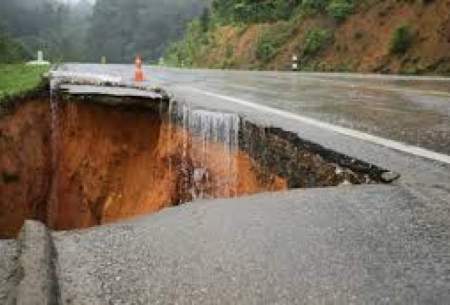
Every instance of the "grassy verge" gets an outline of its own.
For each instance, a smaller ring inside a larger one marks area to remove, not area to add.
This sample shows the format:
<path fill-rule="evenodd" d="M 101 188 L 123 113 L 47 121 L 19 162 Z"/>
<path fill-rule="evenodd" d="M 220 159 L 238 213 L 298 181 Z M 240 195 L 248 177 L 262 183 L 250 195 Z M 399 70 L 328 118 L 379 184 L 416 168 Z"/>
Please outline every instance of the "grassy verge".
<path fill-rule="evenodd" d="M 23 95 L 39 86 L 42 80 L 42 74 L 49 70 L 49 66 L 29 66 L 22 64 L 0 64 L 0 103 L 8 97 L 12 97 L 19 96 Z"/>

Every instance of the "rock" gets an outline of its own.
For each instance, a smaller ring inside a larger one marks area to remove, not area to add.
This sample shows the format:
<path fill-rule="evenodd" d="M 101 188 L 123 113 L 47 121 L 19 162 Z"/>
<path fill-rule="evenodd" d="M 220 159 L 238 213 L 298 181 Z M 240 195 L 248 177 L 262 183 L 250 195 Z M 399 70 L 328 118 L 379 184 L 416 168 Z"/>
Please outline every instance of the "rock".
<path fill-rule="evenodd" d="M 400 178 L 401 175 L 400 174 L 395 172 L 387 171 L 382 174 L 381 177 L 382 182 L 387 183 L 391 183 L 396 180 Z"/>

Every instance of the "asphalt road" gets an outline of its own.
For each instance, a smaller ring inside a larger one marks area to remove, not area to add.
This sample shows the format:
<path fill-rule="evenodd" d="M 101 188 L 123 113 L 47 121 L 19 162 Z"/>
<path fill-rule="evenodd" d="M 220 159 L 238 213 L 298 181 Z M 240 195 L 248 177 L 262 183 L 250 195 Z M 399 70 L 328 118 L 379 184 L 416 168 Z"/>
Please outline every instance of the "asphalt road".
<path fill-rule="evenodd" d="M 234 71 L 173 69 L 153 67 L 145 67 L 146 83 L 161 85 L 165 87 L 179 87 L 199 89 L 212 93 L 240 99 L 286 111 L 355 130 L 450 155 L 450 78 L 390 76 L 355 74 L 344 74 Z M 134 67 L 125 65 L 68 65 L 69 71 L 112 75 L 120 78 L 125 82 L 131 83 Z"/>
<path fill-rule="evenodd" d="M 400 173 L 403 177 L 393 185 L 354 186 L 324 189 L 296 190 L 274 194 L 266 194 L 227 200 L 200 201 L 121 223 L 80 231 L 52 233 L 58 254 L 58 275 L 62 304 L 92 305 L 105 304 L 450 304 L 450 164 L 421 155 L 424 151 L 409 152 L 386 140 L 385 144 L 300 118 L 296 115 L 362 131 L 385 138 L 411 144 L 437 152 L 445 159 L 449 151 L 449 111 L 448 80 L 349 75 L 200 71 L 146 68 L 147 85 L 163 86 L 178 99 L 197 107 L 236 112 L 255 123 L 283 128 L 331 149 Z M 94 73 L 132 83 L 132 66 L 118 66 L 68 65 L 61 68 L 71 73 Z M 260 109 L 242 101 L 270 107 Z M 289 113 L 273 111 L 269 109 L 288 110 Z"/>
<path fill-rule="evenodd" d="M 54 234 L 59 259 L 61 296 L 64 304 L 90 305 L 111 304 L 359 304 L 448 304 L 450 300 L 450 251 L 448 219 L 438 225 L 426 217 L 439 217 L 438 213 L 449 212 L 434 208 L 435 203 L 421 201 L 404 189 L 384 186 L 365 187 L 298 191 L 276 194 L 264 194 L 238 200 L 224 200 L 201 202 L 165 210 L 158 214 L 129 222 L 85 231 Z"/>

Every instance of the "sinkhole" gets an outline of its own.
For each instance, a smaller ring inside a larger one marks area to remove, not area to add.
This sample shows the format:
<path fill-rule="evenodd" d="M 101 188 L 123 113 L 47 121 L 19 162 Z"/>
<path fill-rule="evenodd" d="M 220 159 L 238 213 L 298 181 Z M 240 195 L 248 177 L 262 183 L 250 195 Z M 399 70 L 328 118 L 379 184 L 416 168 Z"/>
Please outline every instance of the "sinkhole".
<path fill-rule="evenodd" d="M 19 231 L 25 219 L 38 219 L 57 231 L 84 228 L 116 221 L 139 215 L 154 213 L 162 209 L 201 199 L 230 198 L 264 192 L 281 191 L 294 188 L 328 187 L 341 185 L 379 183 L 385 170 L 324 148 L 316 144 L 301 139 L 296 134 L 279 129 L 260 126 L 231 113 L 214 112 L 204 109 L 195 109 L 165 98 L 156 99 L 91 95 L 72 95 L 62 91 L 53 92 L 51 100 L 47 90 L 3 104 L 0 116 L 0 238 L 12 237 Z"/>

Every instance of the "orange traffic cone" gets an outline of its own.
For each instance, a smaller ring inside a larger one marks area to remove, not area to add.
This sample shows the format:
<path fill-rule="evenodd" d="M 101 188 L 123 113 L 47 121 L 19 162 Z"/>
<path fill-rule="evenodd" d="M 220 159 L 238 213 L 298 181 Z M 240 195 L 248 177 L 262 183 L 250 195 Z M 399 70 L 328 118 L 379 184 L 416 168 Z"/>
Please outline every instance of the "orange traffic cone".
<path fill-rule="evenodd" d="M 140 82 L 144 81 L 144 75 L 142 67 L 142 60 L 140 56 L 138 55 L 135 60 L 135 80 L 136 82 Z"/>

